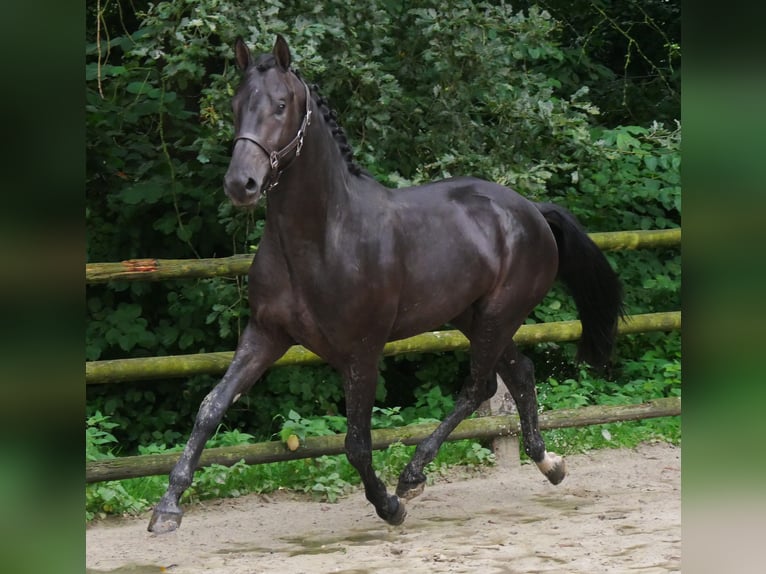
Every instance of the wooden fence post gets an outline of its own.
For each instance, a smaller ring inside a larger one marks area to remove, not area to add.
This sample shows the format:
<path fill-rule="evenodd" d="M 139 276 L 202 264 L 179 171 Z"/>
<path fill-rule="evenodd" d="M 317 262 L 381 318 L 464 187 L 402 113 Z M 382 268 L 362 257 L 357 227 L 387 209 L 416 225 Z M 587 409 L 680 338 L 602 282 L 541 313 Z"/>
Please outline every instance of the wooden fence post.
<path fill-rule="evenodd" d="M 518 411 L 510 393 L 501 377 L 497 374 L 497 390 L 494 396 L 480 405 L 477 411 L 478 416 L 510 415 L 517 416 Z M 517 433 L 512 435 L 498 436 L 492 439 L 492 449 L 495 455 L 497 466 L 504 469 L 514 468 L 520 466 L 519 437 Z"/>

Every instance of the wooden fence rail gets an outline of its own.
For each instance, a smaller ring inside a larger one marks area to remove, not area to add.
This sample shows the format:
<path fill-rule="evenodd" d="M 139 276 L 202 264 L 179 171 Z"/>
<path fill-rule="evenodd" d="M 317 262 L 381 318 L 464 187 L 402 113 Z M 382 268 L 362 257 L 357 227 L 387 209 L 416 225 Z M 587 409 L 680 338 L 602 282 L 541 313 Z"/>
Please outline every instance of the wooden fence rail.
<path fill-rule="evenodd" d="M 179 378 L 202 374 L 219 375 L 225 372 L 233 357 L 233 352 L 218 352 L 183 355 L 110 360 L 86 362 L 86 384 L 114 383 L 139 380 Z M 413 352 L 433 352 L 463 350 L 469 348 L 469 342 L 460 331 L 436 331 L 389 343 L 385 346 L 383 355 L 388 356 Z M 564 321 L 521 326 L 513 340 L 519 344 L 528 344 L 553 341 L 560 342 L 578 340 L 581 334 L 581 325 L 579 321 Z M 681 330 L 681 311 L 671 312 L 645 314 L 629 316 L 619 322 L 618 329 L 619 334 L 626 334 L 644 332 Z M 301 346 L 292 346 L 274 366 L 317 364 L 322 362 L 321 358 Z"/>
<path fill-rule="evenodd" d="M 169 279 L 213 277 L 228 277 L 246 274 L 252 261 L 253 254 L 244 254 L 221 258 L 213 258 L 193 260 L 158 259 L 136 259 L 119 262 L 86 264 L 86 284 L 104 283 L 113 280 L 150 280 L 155 281 Z M 681 228 L 662 230 L 645 230 L 593 233 L 589 235 L 602 250 L 610 250 L 666 247 L 679 245 L 681 240 Z"/>
<path fill-rule="evenodd" d="M 258 464 L 340 454 L 344 452 L 345 433 L 318 437 L 309 437 L 293 452 L 282 441 L 271 441 L 239 446 L 212 448 L 204 450 L 197 468 L 213 465 L 232 466 L 242 459 L 248 464 Z M 681 397 L 669 397 L 638 404 L 620 405 L 598 405 L 549 411 L 539 414 L 540 430 L 576 427 L 620 421 L 626 421 L 677 415 L 681 413 Z M 87 462 L 86 467 L 86 479 L 88 483 L 166 474 L 172 469 L 181 453 L 169 453 L 124 457 Z M 517 435 L 521 432 L 517 415 L 496 415 L 479 417 L 465 420 L 448 436 L 447 441 L 466 439 L 490 439 L 502 436 Z M 437 423 L 425 423 L 394 428 L 372 430 L 373 449 L 378 450 L 397 442 L 414 446 L 436 429 Z"/>

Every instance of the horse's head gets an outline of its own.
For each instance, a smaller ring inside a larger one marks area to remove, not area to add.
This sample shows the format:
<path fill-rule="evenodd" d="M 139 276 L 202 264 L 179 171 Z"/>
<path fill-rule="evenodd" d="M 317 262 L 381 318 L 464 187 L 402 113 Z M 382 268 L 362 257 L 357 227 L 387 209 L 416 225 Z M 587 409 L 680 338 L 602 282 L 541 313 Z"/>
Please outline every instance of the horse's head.
<path fill-rule="evenodd" d="M 254 206 L 263 194 L 275 186 L 282 171 L 300 154 L 304 133 L 310 121 L 310 95 L 308 87 L 290 68 L 291 58 L 289 47 L 282 36 L 277 37 L 272 53 L 262 55 L 254 59 L 241 37 L 236 40 L 235 49 L 237 65 L 243 73 L 243 78 L 232 100 L 235 134 L 232 155 L 224 180 L 224 191 L 236 206 Z"/>

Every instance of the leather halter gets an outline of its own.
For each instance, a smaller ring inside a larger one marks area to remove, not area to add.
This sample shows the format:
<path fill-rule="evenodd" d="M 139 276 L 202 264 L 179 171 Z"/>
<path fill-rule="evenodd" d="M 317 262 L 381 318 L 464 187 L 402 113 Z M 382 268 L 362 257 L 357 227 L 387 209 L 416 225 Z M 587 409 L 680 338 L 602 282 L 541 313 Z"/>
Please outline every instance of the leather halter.
<path fill-rule="evenodd" d="M 234 144 L 240 140 L 246 140 L 253 143 L 266 153 L 269 158 L 271 168 L 268 185 L 264 187 L 263 192 L 264 195 L 278 185 L 279 177 L 292 163 L 300 154 L 303 146 L 306 129 L 310 125 L 312 112 L 310 108 L 311 99 L 310 96 L 310 91 L 306 83 L 300 80 L 305 89 L 306 97 L 306 105 L 305 115 L 298 131 L 291 141 L 278 151 L 270 150 L 269 148 L 258 141 L 255 135 L 247 132 L 239 133 L 233 139 Z M 284 162 L 285 158 L 294 151 L 296 152 L 289 163 Z"/>

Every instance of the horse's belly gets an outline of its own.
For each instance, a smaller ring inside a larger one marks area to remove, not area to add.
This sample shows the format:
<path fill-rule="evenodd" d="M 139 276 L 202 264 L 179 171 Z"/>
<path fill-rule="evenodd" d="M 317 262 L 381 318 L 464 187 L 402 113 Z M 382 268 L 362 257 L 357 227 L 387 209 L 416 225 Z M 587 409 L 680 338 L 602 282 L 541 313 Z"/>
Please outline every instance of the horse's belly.
<path fill-rule="evenodd" d="M 486 286 L 482 285 L 477 281 L 459 283 L 445 283 L 435 288 L 421 290 L 415 298 L 401 300 L 399 308 L 391 332 L 390 339 L 394 340 L 408 337 L 439 328 L 459 316 L 477 300 L 486 290 Z"/>

